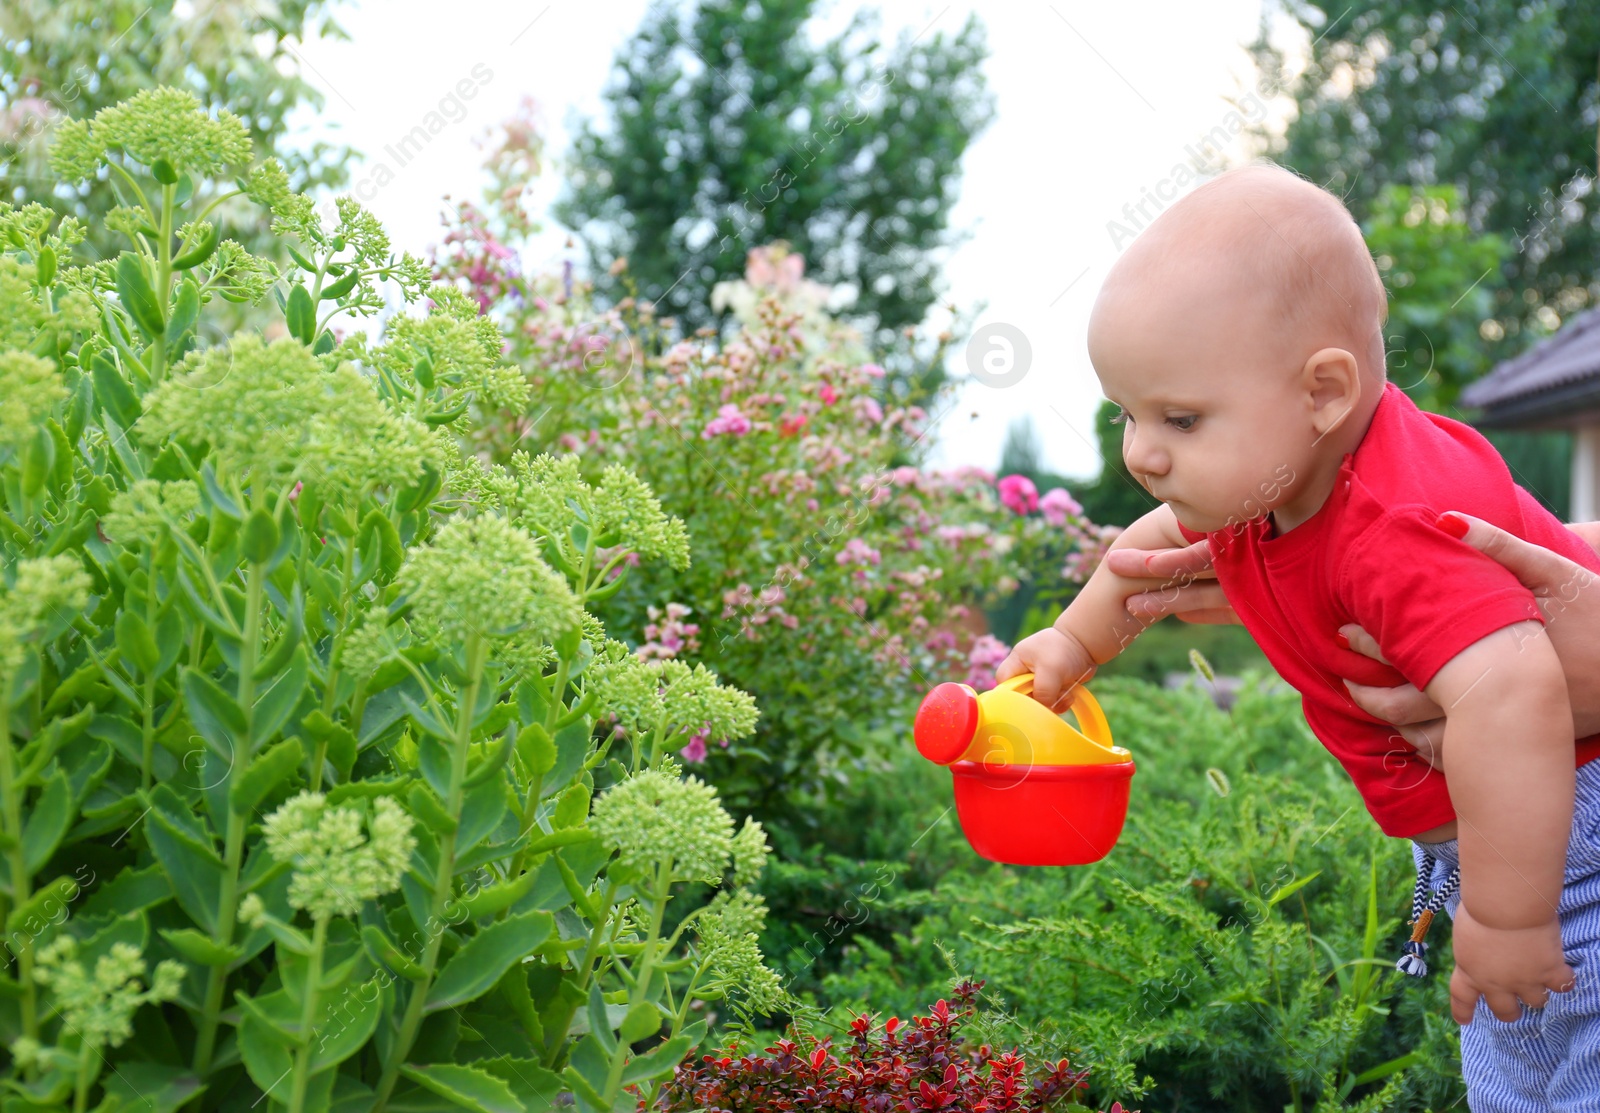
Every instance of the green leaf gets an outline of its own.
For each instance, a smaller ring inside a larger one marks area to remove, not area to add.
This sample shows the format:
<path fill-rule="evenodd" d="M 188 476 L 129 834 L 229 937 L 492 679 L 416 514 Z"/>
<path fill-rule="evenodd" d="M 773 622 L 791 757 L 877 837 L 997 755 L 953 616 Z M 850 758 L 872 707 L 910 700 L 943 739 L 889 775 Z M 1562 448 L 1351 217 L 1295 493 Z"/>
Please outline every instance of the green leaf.
<path fill-rule="evenodd" d="M 1321 871 L 1317 871 L 1306 876 L 1298 878 L 1274 891 L 1267 903 L 1269 907 L 1275 906 L 1318 877 Z"/>
<path fill-rule="evenodd" d="M 254 759 L 248 768 L 234 779 L 229 791 L 229 803 L 234 811 L 243 814 L 252 813 L 262 800 L 295 772 L 304 758 L 304 750 L 298 737 L 291 737 L 269 748 Z"/>
<path fill-rule="evenodd" d="M 535 1060 L 500 1056 L 492 1059 L 478 1059 L 473 1062 L 473 1067 L 499 1077 L 514 1091 L 528 1113 L 542 1113 L 557 1107 L 559 1095 L 567 1088 L 563 1079 Z"/>
<path fill-rule="evenodd" d="M 406 956 L 388 937 L 382 929 L 373 924 L 365 924 L 361 930 L 361 937 L 373 959 L 401 976 L 413 981 L 422 981 L 427 975 L 426 969 Z"/>
<path fill-rule="evenodd" d="M 226 762 L 234 761 L 236 752 L 242 751 L 247 729 L 245 717 L 237 702 L 208 676 L 192 667 L 182 669 L 180 685 L 191 721 L 215 754 Z"/>
<path fill-rule="evenodd" d="M 91 372 L 96 402 L 124 429 L 131 427 L 138 419 L 142 411 L 140 401 L 127 384 L 110 353 L 104 349 L 95 354 L 91 362 Z"/>
<path fill-rule="evenodd" d="M 278 1030 L 255 1013 L 246 1009 L 237 1030 L 237 1043 L 249 1077 L 263 1094 L 280 1099 L 286 1106 L 289 1093 L 289 1079 L 293 1064 L 293 1043 Z"/>
<path fill-rule="evenodd" d="M 191 1072 L 182 1067 L 146 1062 L 119 1060 L 114 1069 L 105 1071 L 101 1076 L 101 1082 L 108 1096 L 118 1100 L 116 1113 L 172 1113 L 203 1093 L 207 1086 Z"/>
<path fill-rule="evenodd" d="M 295 648 L 286 667 L 277 679 L 259 697 L 255 706 L 252 725 L 253 745 L 259 745 L 269 740 L 282 728 L 304 693 L 309 675 L 309 668 L 304 644 Z"/>
<path fill-rule="evenodd" d="M 607 1010 L 598 979 L 591 981 L 587 1007 L 588 1030 L 590 1035 L 599 1041 L 607 1055 L 615 1050 L 617 1042 L 613 1029 L 613 1023 Z"/>
<path fill-rule="evenodd" d="M 157 931 L 185 960 L 200 966 L 230 966 L 242 958 L 243 950 L 236 945 L 224 945 L 216 942 L 206 935 L 192 928 L 174 929 L 163 929 Z"/>
<path fill-rule="evenodd" d="M 152 676 L 161 656 L 154 638 L 143 618 L 133 611 L 125 610 L 118 614 L 115 624 L 115 635 L 116 643 L 124 658 L 134 664 L 144 676 Z"/>
<path fill-rule="evenodd" d="M 507 789 L 503 780 L 491 780 L 477 786 L 465 794 L 461 811 L 461 819 L 457 836 L 457 855 L 464 854 L 493 832 L 504 817 L 507 807 Z"/>
<path fill-rule="evenodd" d="M 427 784 L 421 781 L 414 781 L 406 796 L 408 807 L 412 814 L 434 831 L 441 834 L 448 834 L 456 831 L 457 823 L 445 809 L 435 793 Z"/>
<path fill-rule="evenodd" d="M 75 816 L 69 781 L 65 773 L 58 770 L 45 784 L 43 792 L 29 809 L 22 836 L 24 867 L 30 875 L 37 871 L 51 858 Z"/>
<path fill-rule="evenodd" d="M 203 232 L 199 241 L 192 247 L 180 254 L 172 260 L 172 266 L 175 271 L 187 270 L 206 262 L 215 252 L 219 244 L 220 233 L 215 224 L 210 224 Z"/>
<path fill-rule="evenodd" d="M 165 311 L 152 288 L 141 256 L 131 251 L 123 251 L 119 257 L 116 269 L 116 286 L 124 308 L 148 342 L 163 337 L 165 329 Z"/>
<path fill-rule="evenodd" d="M 621 1082 L 624 1086 L 670 1076 L 676 1066 L 695 1045 L 695 1040 L 687 1036 L 681 1035 L 663 1042 L 642 1054 L 634 1056 L 623 1067 Z"/>
<path fill-rule="evenodd" d="M 380 1018 L 393 1003 L 388 981 L 374 978 L 363 984 L 326 997 L 322 1003 L 323 1019 L 315 1026 L 311 1070 L 315 1073 L 334 1067 L 348 1059 L 363 1047 L 375 1032 Z"/>
<path fill-rule="evenodd" d="M 470 896 L 462 898 L 461 902 L 473 919 L 482 919 L 496 915 L 519 900 L 529 892 L 538 876 L 536 871 L 528 870 L 515 879 L 502 881 L 494 885 L 480 888 Z"/>
<path fill-rule="evenodd" d="M 167 323 L 165 335 L 169 348 L 176 348 L 194 327 L 197 321 L 200 305 L 199 287 L 190 276 L 180 283 L 172 317 Z"/>
<path fill-rule="evenodd" d="M 524 1108 L 506 1082 L 492 1074 L 467 1065 L 438 1063 L 422 1066 L 406 1065 L 401 1068 L 404 1075 L 432 1092 L 476 1113 L 525 1113 Z"/>
<path fill-rule="evenodd" d="M 61 922 L 60 911 L 78 897 L 81 888 L 75 878 L 63 876 L 36 890 L 28 900 L 11 911 L 5 921 L 6 934 L 14 944 L 18 935 L 31 938 L 39 934 L 44 924 Z"/>
<path fill-rule="evenodd" d="M 363 553 L 374 540 L 379 544 L 376 570 L 369 568 L 363 570 L 368 574 L 377 573 L 379 583 L 389 583 L 398 572 L 404 557 L 404 549 L 393 523 L 383 511 L 375 507 L 363 518 L 358 535 L 358 547 Z"/>
<path fill-rule="evenodd" d="M 348 274 L 327 286 L 321 292 L 319 300 L 336 300 L 348 294 L 354 287 L 360 276 L 360 270 L 352 266 Z"/>
<path fill-rule="evenodd" d="M 264 564 L 270 560 L 279 542 L 279 530 L 276 518 L 264 507 L 257 507 L 246 518 L 240 533 L 241 551 L 246 560 L 254 564 Z"/>
<path fill-rule="evenodd" d="M 303 285 L 296 284 L 290 291 L 286 307 L 286 322 L 289 333 L 296 339 L 309 347 L 315 338 L 316 325 L 315 308 L 309 293 Z"/>
<path fill-rule="evenodd" d="M 662 1020 L 661 1012 L 653 1002 L 646 1000 L 637 1003 L 631 1007 L 625 1015 L 619 1027 L 619 1031 L 623 1041 L 631 1044 L 659 1032 Z"/>
<path fill-rule="evenodd" d="M 514 748 L 515 736 L 511 731 L 507 730 L 500 736 L 488 755 L 475 767 L 468 772 L 463 782 L 463 787 L 470 789 L 495 776 L 506 764 Z M 500 707 L 511 707 L 508 703 Z"/>
<path fill-rule="evenodd" d="M 96 890 L 85 902 L 81 914 L 85 916 L 98 916 L 110 913 L 119 914 L 140 911 L 172 898 L 173 892 L 166 873 L 159 864 L 153 864 L 143 869 L 125 868 L 110 881 Z"/>
<path fill-rule="evenodd" d="M 1390 1060 L 1372 1068 L 1354 1077 L 1352 1085 L 1359 1086 L 1376 1081 L 1396 1072 L 1424 1062 L 1426 1058 L 1421 1051 L 1413 1051 L 1405 1055 Z"/>
<path fill-rule="evenodd" d="M 215 934 L 217 909 L 220 901 L 223 875 L 223 863 L 210 847 L 198 841 L 158 807 L 147 814 L 145 831 L 150 848 L 169 876 L 176 899 L 193 921 L 209 933 Z"/>
<path fill-rule="evenodd" d="M 544 912 L 530 912 L 502 920 L 478 931 L 448 962 L 430 988 L 424 1011 L 429 1012 L 474 1000 L 494 985 L 512 964 L 519 961 L 543 943 L 553 928 L 553 916 Z"/>

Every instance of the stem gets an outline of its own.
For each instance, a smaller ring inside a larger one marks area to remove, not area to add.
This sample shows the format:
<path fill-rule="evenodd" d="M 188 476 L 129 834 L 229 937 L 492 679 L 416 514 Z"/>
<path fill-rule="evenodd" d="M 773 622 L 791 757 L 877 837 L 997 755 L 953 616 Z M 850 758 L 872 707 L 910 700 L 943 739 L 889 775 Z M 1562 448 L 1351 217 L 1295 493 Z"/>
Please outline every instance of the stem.
<path fill-rule="evenodd" d="M 576 968 L 577 974 L 576 986 L 580 993 L 586 993 L 591 966 L 598 956 L 601 946 L 601 938 L 612 923 L 610 913 L 618 886 L 617 882 L 608 878 L 604 896 L 599 905 L 603 915 L 595 923 L 591 931 L 588 944 L 582 957 Z M 565 1008 L 565 1016 L 561 1017 L 559 1026 L 552 1025 L 550 1031 L 566 1032 L 578 1007 L 575 999 L 561 998 Z M 544 1066 L 548 1069 L 555 1070 L 562 1047 L 563 1041 L 558 1038 L 546 1051 Z"/>
<path fill-rule="evenodd" d="M 142 714 L 141 790 L 148 791 L 151 787 L 154 747 L 154 705 L 156 678 L 147 674 L 144 678 L 144 696 Z M 154 595 L 153 590 L 146 595 L 146 623 L 152 631 L 156 630 Z M 155 576 L 153 566 L 150 577 L 153 589 Z"/>
<path fill-rule="evenodd" d="M 657 953 L 656 947 L 670 894 L 672 862 L 670 854 L 661 864 L 654 893 L 655 903 L 652 909 L 650 928 L 640 962 L 640 972 L 637 976 L 637 987 L 629 992 L 630 1007 L 648 999 Z M 620 1087 L 622 1070 L 632 1047 L 619 1034 L 616 1047 L 612 1054 L 605 1088 L 601 1093 L 610 1105 Z"/>
<path fill-rule="evenodd" d="M 417 1037 L 442 942 L 445 908 L 452 895 L 456 832 L 452 830 L 441 836 L 429 925 L 420 925 L 429 937 L 422 963 L 424 975 L 413 987 L 398 1037 L 383 1071 L 371 1112 L 382 1113 L 398 1079 L 400 1068 Z M 457 704 L 456 736 L 452 750 L 449 788 L 446 809 L 451 818 L 459 822 L 463 806 L 465 773 L 474 712 L 483 677 L 487 647 L 482 636 L 475 633 L 468 636 L 467 649 L 468 686 Z"/>
<path fill-rule="evenodd" d="M 93 1063 L 92 1054 L 94 1050 L 90 1044 L 84 1043 L 80 1048 L 74 1091 L 74 1113 L 85 1113 L 89 1088 L 92 1082 L 91 1070 Z"/>
<path fill-rule="evenodd" d="M 172 257 L 173 213 L 176 185 L 163 185 L 162 190 L 162 205 L 158 251 L 158 268 L 155 292 L 164 315 L 170 310 L 170 292 L 172 272 Z M 149 367 L 150 380 L 152 389 L 161 383 L 165 368 L 165 335 L 154 337 L 150 348 Z"/>
<path fill-rule="evenodd" d="M 246 622 L 242 645 L 237 700 L 245 718 L 246 730 L 241 753 L 236 752 L 229 774 L 230 781 L 236 780 L 250 763 L 254 713 L 254 673 L 259 651 L 261 616 L 265 576 L 262 565 L 252 563 L 248 569 Z M 225 947 L 231 944 L 235 925 L 238 883 L 242 861 L 247 816 L 234 811 L 230 806 L 225 842 L 224 867 L 214 940 Z M 194 1060 L 194 1071 L 203 1077 L 210 1068 L 223 1003 L 227 972 L 226 964 L 210 967 Z"/>
<path fill-rule="evenodd" d="M 312 949 L 307 968 L 307 979 L 304 991 L 300 1030 L 302 1042 L 296 1050 L 289 1113 L 303 1113 L 306 1092 L 310 1076 L 310 1065 L 313 1042 L 313 1028 L 317 1011 L 324 949 L 327 935 L 328 917 L 319 915 L 314 922 Z"/>
<path fill-rule="evenodd" d="M 340 607 L 339 624 L 329 656 L 329 670 L 322 708 L 323 714 L 332 720 L 340 670 L 338 663 L 348 627 L 350 585 L 353 578 L 353 567 L 356 539 L 352 538 L 346 546 L 344 555 L 339 602 Z M 314 753 L 309 789 L 313 792 L 319 791 L 326 757 L 326 739 L 318 742 Z M 354 731 L 359 734 L 359 717 L 354 720 Z"/>
<path fill-rule="evenodd" d="M 19 908 L 30 898 L 30 887 L 23 847 L 20 790 L 15 781 L 14 757 L 10 732 L 12 685 L 10 675 L 0 677 L 0 805 L 3 828 L 11 843 L 8 853 L 12 884 L 12 908 Z M 22 989 L 22 1023 L 24 1036 L 37 1040 L 39 1033 L 36 985 L 33 970 L 33 938 L 25 934 L 17 951 L 19 979 Z"/>

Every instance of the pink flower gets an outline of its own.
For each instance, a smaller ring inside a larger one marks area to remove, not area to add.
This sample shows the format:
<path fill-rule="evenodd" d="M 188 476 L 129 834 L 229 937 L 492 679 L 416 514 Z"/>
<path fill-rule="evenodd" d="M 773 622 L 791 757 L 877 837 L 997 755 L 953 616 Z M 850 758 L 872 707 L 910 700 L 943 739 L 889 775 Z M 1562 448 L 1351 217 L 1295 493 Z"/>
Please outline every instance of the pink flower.
<path fill-rule="evenodd" d="M 836 554 L 836 562 L 840 565 L 853 564 L 870 565 L 878 565 L 881 561 L 881 553 L 858 538 L 851 538 L 846 544 L 843 550 Z"/>
<path fill-rule="evenodd" d="M 1050 525 L 1059 527 L 1065 524 L 1067 518 L 1081 515 L 1082 507 L 1064 488 L 1056 487 L 1046 492 L 1039 501 L 1038 508 Z"/>
<path fill-rule="evenodd" d="M 1018 515 L 1025 515 L 1037 509 L 1039 502 L 1037 489 L 1032 481 L 1018 473 L 1001 478 L 997 485 L 1002 504 Z"/>
<path fill-rule="evenodd" d="M 781 419 L 779 432 L 781 436 L 787 437 L 796 435 L 805 427 L 809 420 L 808 414 L 791 414 Z"/>
<path fill-rule="evenodd" d="M 856 399 L 856 411 L 859 419 L 876 424 L 883 420 L 883 411 L 879 403 L 873 398 L 866 396 L 861 396 Z"/>
<path fill-rule="evenodd" d="M 693 736 L 687 745 L 682 748 L 679 752 L 686 762 L 693 764 L 702 763 L 707 756 L 706 735 L 702 733 Z"/>
<path fill-rule="evenodd" d="M 968 656 L 969 672 L 966 683 L 975 690 L 983 691 L 994 687 L 996 683 L 994 669 L 1004 661 L 1010 652 L 1010 647 L 987 633 L 975 639 Z"/>
<path fill-rule="evenodd" d="M 831 405 L 838 399 L 838 392 L 831 384 L 825 383 L 819 388 L 818 395 L 825 405 Z"/>
<path fill-rule="evenodd" d="M 920 475 L 919 470 L 914 466 L 904 465 L 894 469 L 891 475 L 892 482 L 897 486 L 910 486 L 916 483 Z"/>
<path fill-rule="evenodd" d="M 703 439 L 709 439 L 714 436 L 725 434 L 740 436 L 747 434 L 751 428 L 751 423 L 734 402 L 721 407 L 717 417 L 708 422 L 701 434 Z"/>
<path fill-rule="evenodd" d="M 869 363 L 861 366 L 860 371 L 869 376 L 876 379 L 880 379 L 884 377 L 885 371 L 882 367 L 874 363 Z"/>

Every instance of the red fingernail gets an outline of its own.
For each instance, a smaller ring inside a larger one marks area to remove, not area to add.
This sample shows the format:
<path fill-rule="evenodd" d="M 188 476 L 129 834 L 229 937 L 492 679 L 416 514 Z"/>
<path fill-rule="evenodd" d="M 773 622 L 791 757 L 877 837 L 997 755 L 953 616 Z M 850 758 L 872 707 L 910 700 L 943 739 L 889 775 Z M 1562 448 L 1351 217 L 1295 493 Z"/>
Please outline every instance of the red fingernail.
<path fill-rule="evenodd" d="M 1341 632 L 1335 633 L 1335 640 L 1338 645 L 1345 649 L 1351 649 L 1350 643 L 1346 635 Z"/>
<path fill-rule="evenodd" d="M 1440 529 L 1458 539 L 1464 538 L 1469 529 L 1469 524 L 1462 518 L 1445 513 L 1440 515 L 1436 520 L 1435 525 Z"/>

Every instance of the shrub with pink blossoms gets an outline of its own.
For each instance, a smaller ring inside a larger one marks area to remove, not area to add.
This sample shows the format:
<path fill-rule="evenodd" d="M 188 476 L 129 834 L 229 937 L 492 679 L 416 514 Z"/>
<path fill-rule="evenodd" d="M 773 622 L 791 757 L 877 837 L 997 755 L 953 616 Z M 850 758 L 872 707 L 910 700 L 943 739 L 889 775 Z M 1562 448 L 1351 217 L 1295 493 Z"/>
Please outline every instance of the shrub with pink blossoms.
<path fill-rule="evenodd" d="M 666 511 L 683 519 L 692 542 L 690 567 L 627 580 L 598 613 L 611 630 L 629 630 L 652 656 L 671 652 L 669 599 L 697 617 L 698 660 L 757 697 L 763 712 L 756 736 L 723 749 L 689 742 L 683 760 L 701 763 L 733 807 L 772 813 L 784 798 L 831 790 L 836 770 L 864 752 L 877 728 L 904 726 L 930 678 L 957 679 L 973 669 L 964 645 L 941 633 L 960 608 L 997 602 L 1043 553 L 1053 574 L 1061 568 L 1068 536 L 1036 515 L 1021 517 L 999 506 L 992 474 L 972 467 L 940 473 L 923 468 L 925 409 L 885 393 L 885 375 L 853 330 L 822 313 L 798 255 L 752 252 L 752 269 L 733 291 L 737 326 L 721 337 L 708 328 L 685 338 L 647 302 L 631 297 L 603 310 L 591 302 L 589 285 L 570 276 L 498 274 L 488 284 L 464 267 L 456 279 L 492 300 L 491 316 L 505 328 L 509 359 L 523 367 L 531 393 L 527 412 L 486 431 L 476 446 L 491 461 L 568 444 L 593 473 L 621 461 L 652 486 Z M 603 551 L 618 539 L 595 538 Z"/>

